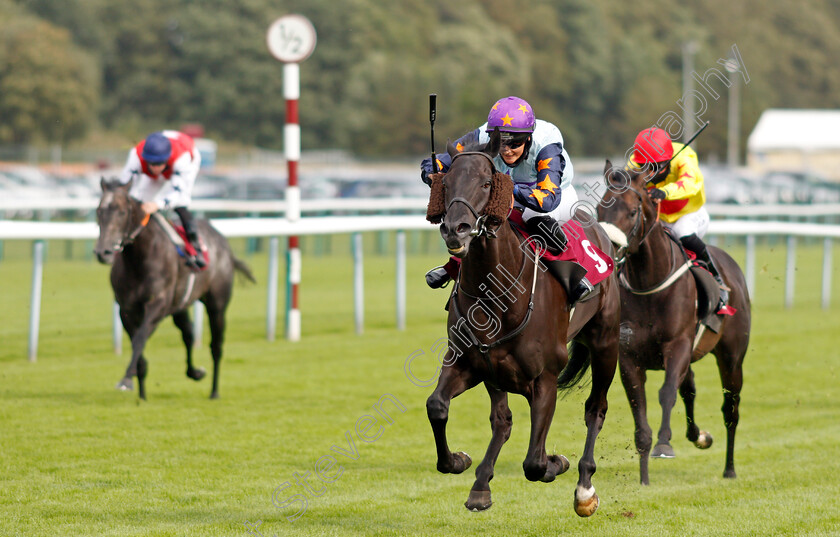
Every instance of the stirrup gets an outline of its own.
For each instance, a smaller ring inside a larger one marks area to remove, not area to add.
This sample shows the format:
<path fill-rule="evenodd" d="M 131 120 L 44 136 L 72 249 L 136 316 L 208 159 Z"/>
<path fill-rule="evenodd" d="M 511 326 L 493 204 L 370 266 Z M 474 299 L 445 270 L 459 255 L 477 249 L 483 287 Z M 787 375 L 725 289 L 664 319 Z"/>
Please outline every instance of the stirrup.
<path fill-rule="evenodd" d="M 428 271 L 425 276 L 426 282 L 429 287 L 433 289 L 444 288 L 448 285 L 451 280 L 451 278 L 443 266 L 438 266 Z"/>
<path fill-rule="evenodd" d="M 568 305 L 570 307 L 580 301 L 585 300 L 590 297 L 595 290 L 595 288 L 585 276 L 579 282 L 569 294 L 568 299 Z"/>

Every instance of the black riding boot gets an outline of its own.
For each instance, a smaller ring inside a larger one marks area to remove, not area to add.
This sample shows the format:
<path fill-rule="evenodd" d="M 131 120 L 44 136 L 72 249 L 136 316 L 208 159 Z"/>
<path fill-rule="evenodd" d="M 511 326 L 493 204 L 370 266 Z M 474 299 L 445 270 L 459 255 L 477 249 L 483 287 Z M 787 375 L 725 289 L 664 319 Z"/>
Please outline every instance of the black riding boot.
<path fill-rule="evenodd" d="M 539 241 L 541 247 L 545 247 L 551 254 L 558 255 L 565 251 L 567 244 L 567 239 L 563 231 L 561 226 L 555 219 L 548 215 L 542 215 L 530 218 L 526 223 L 529 233 Z"/>
<path fill-rule="evenodd" d="M 716 265 L 709 253 L 704 242 L 695 234 L 691 234 L 680 238 L 680 241 L 686 249 L 693 251 L 697 255 L 698 259 L 706 263 L 709 271 L 713 276 L 719 285 L 720 289 L 720 299 L 716 307 L 716 311 L 724 307 L 728 302 L 729 297 L 728 292 L 728 288 L 724 282 Z"/>
<path fill-rule="evenodd" d="M 188 259 L 188 263 L 195 265 L 199 269 L 206 266 L 196 226 L 193 217 L 186 207 L 178 207 L 174 209 L 178 216 L 183 226 L 188 240 L 195 250 L 196 255 Z"/>
<path fill-rule="evenodd" d="M 529 233 L 537 239 L 551 254 L 559 255 L 566 250 L 567 244 L 567 239 L 561 225 L 555 219 L 548 215 L 541 215 L 529 219 L 526 223 Z M 586 298 L 594 291 L 594 287 L 585 276 L 577 282 L 569 282 L 570 287 L 567 291 L 568 306 L 570 307 L 577 302 Z"/>

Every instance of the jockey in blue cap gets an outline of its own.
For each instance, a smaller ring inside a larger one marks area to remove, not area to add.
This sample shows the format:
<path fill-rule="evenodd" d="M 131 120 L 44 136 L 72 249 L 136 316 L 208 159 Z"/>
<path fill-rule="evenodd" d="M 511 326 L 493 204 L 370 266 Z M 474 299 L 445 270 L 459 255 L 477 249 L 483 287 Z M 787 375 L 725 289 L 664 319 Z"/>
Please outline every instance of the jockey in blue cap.
<path fill-rule="evenodd" d="M 178 131 L 166 130 L 151 134 L 144 140 L 131 149 L 120 179 L 124 185 L 133 179 L 130 195 L 141 202 L 141 206 L 146 214 L 151 214 L 161 209 L 173 208 L 181 221 L 188 239 L 198 254 L 187 261 L 199 269 L 206 266 L 196 226 L 192 216 L 187 207 L 191 201 L 191 192 L 201 164 L 201 157 L 191 137 Z"/>

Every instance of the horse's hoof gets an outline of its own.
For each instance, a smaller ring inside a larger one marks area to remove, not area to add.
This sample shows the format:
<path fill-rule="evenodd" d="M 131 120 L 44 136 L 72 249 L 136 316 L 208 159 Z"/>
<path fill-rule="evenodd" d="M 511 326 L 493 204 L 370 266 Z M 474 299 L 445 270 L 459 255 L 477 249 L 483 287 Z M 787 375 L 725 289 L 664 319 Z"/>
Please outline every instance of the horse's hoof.
<path fill-rule="evenodd" d="M 471 490 L 468 499 L 465 503 L 465 507 L 469 510 L 474 512 L 486 510 L 491 507 L 492 504 L 490 491 L 477 491 Z"/>
<path fill-rule="evenodd" d="M 115 388 L 122 391 L 129 391 L 133 390 L 133 381 L 130 377 L 126 377 L 119 381 L 115 387 Z"/>
<path fill-rule="evenodd" d="M 706 431 L 701 430 L 698 439 L 693 442 L 695 446 L 700 449 L 708 449 L 713 443 L 713 438 L 711 434 Z"/>
<path fill-rule="evenodd" d="M 580 487 L 578 487 L 575 492 L 575 497 L 574 506 L 576 514 L 581 517 L 588 517 L 595 513 L 599 505 L 599 499 L 593 487 L 587 490 Z"/>
<path fill-rule="evenodd" d="M 471 466 L 472 461 L 469 455 L 464 452 L 455 452 L 457 453 L 452 453 L 448 465 L 443 465 L 439 462 L 437 466 L 438 471 L 442 473 L 459 474 L 463 472 Z"/>
<path fill-rule="evenodd" d="M 673 448 L 668 444 L 657 444 L 652 451 L 650 455 L 651 458 L 659 458 L 670 459 L 675 458 L 675 454 Z"/>
<path fill-rule="evenodd" d="M 187 371 L 187 376 L 192 379 L 196 381 L 203 379 L 206 375 L 206 370 L 203 368 L 194 368 Z"/>
<path fill-rule="evenodd" d="M 216 392 L 212 392 L 210 396 L 211 401 L 212 400 L 219 399 L 219 394 Z"/>
<path fill-rule="evenodd" d="M 570 468 L 570 464 L 567 458 L 562 455 L 549 455 L 547 467 L 545 475 L 539 480 L 543 482 L 552 482 L 555 478 L 555 477 L 564 473 Z"/>

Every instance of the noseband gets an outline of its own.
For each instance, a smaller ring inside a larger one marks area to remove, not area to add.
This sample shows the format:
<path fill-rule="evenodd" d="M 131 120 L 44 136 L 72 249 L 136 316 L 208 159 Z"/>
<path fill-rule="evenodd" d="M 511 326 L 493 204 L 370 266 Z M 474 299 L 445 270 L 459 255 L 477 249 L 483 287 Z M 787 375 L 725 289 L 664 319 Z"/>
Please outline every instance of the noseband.
<path fill-rule="evenodd" d="M 489 238 L 496 238 L 499 225 L 494 229 L 490 229 L 487 225 L 488 215 L 479 213 L 472 205 L 469 200 L 462 197 L 455 197 L 446 205 L 446 213 L 457 202 L 465 205 L 477 220 L 475 226 L 469 234 L 473 237 L 478 237 L 485 235 Z M 452 159 L 453 164 L 457 158 L 466 155 L 479 155 L 488 160 L 491 167 L 491 171 L 490 175 L 491 179 L 496 172 L 495 165 L 492 158 L 484 152 L 476 151 L 467 151 L 456 154 Z"/>

